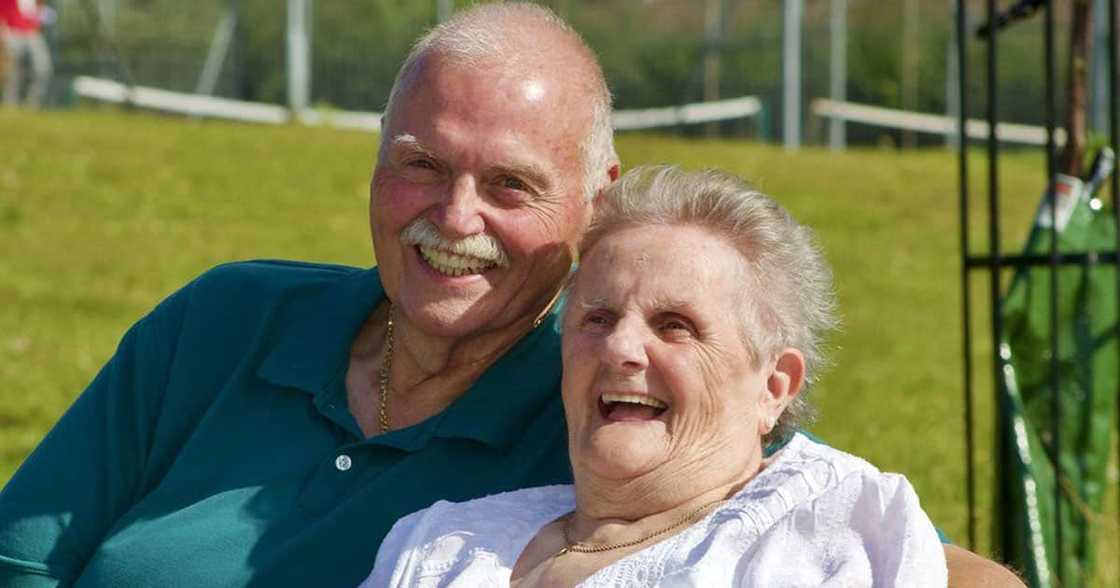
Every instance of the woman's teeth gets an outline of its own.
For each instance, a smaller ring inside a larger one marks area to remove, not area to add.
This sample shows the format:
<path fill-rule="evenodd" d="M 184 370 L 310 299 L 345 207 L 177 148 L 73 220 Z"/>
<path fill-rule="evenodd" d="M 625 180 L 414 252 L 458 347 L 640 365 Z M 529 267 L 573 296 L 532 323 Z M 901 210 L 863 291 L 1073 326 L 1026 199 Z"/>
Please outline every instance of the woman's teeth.
<path fill-rule="evenodd" d="M 667 404 L 658 399 L 648 395 L 640 394 L 618 394 L 606 393 L 601 396 L 602 402 L 608 406 L 617 403 L 625 403 L 638 404 L 652 407 L 656 409 L 663 409 L 667 408 Z"/>
<path fill-rule="evenodd" d="M 497 266 L 496 262 L 475 257 L 456 254 L 420 245 L 418 249 L 423 259 L 434 269 L 443 274 L 454 277 L 470 274 L 478 274 Z"/>

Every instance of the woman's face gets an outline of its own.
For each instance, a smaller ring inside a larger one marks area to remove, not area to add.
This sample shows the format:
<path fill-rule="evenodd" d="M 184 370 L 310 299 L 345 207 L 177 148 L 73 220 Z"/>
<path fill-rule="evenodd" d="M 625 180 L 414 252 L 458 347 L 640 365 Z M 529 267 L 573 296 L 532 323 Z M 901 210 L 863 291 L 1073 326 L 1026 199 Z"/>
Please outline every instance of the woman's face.
<path fill-rule="evenodd" d="M 602 238 L 582 260 L 568 302 L 563 331 L 563 396 L 569 428 L 572 464 L 607 480 L 631 480 L 644 476 L 708 475 L 711 469 L 725 468 L 739 476 L 761 458 L 761 440 L 767 416 L 779 414 L 786 399 L 776 390 L 784 380 L 766 357 L 756 370 L 742 334 L 743 303 L 756 293 L 745 291 L 747 264 L 731 243 L 701 227 L 687 226 L 640 226 L 623 228 Z"/>

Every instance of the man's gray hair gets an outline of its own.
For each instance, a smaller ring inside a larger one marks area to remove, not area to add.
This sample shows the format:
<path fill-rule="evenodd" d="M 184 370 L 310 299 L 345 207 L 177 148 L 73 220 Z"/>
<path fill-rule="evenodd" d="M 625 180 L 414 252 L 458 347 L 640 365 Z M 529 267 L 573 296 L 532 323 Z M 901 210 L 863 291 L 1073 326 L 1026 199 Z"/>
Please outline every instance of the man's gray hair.
<path fill-rule="evenodd" d="M 575 56 L 586 68 L 589 74 L 566 82 L 579 85 L 577 95 L 582 96 L 591 110 L 591 124 L 579 147 L 584 166 L 583 193 L 590 199 L 609 183 L 606 171 L 616 159 L 611 122 L 611 96 L 600 65 L 595 55 L 582 38 L 567 22 L 545 7 L 530 3 L 508 2 L 478 5 L 455 14 L 448 20 L 433 28 L 416 42 L 397 74 L 385 110 L 384 128 L 391 117 L 396 103 L 426 56 L 437 55 L 458 65 L 478 68 L 523 63 L 530 59 L 547 62 L 556 57 L 545 53 L 539 34 L 551 35 L 569 45 Z M 382 146 L 387 138 L 382 135 Z"/>
<path fill-rule="evenodd" d="M 754 368 L 786 347 L 796 348 L 804 355 L 806 367 L 805 389 L 790 403 L 765 441 L 782 440 L 812 418 L 813 410 L 805 394 L 826 360 L 821 338 L 838 324 L 832 274 L 809 229 L 795 221 L 782 206 L 746 182 L 730 174 L 714 170 L 689 172 L 670 165 L 634 169 L 605 191 L 597 201 L 594 219 L 580 246 L 581 257 L 587 254 L 604 236 L 616 230 L 637 225 L 687 225 L 704 227 L 728 239 L 743 256 L 745 267 L 740 322 Z M 681 289 L 693 286 L 681 283 Z"/>

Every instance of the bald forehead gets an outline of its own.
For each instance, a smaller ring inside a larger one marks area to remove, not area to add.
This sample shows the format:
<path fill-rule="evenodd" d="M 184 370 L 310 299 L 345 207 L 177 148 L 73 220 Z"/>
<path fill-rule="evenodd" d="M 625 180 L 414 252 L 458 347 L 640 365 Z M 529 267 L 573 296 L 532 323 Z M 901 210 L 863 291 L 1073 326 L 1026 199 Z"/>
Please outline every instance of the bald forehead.
<path fill-rule="evenodd" d="M 458 60 L 454 54 L 433 53 L 422 55 L 409 77 L 402 80 L 398 104 L 393 105 L 394 109 L 411 105 L 419 99 L 429 102 L 428 107 L 441 111 L 463 111 L 476 120 L 505 116 L 511 111 L 518 109 L 537 112 L 536 116 L 549 119 L 551 128 L 559 133 L 572 132 L 583 136 L 590 127 L 593 115 L 590 101 L 584 99 L 584 89 L 570 63 L 550 63 L 544 59 L 528 55 L 494 56 L 481 60 Z M 456 83 L 452 80 L 474 79 L 477 83 Z M 390 114 L 390 127 L 394 117 Z"/>

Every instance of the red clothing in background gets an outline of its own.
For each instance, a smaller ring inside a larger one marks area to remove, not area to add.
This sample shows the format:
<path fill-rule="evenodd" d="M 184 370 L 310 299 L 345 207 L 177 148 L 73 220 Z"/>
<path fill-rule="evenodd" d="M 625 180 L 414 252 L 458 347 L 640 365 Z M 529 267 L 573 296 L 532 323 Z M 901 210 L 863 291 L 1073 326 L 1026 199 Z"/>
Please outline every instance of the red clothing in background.
<path fill-rule="evenodd" d="M 36 0 L 0 0 L 0 19 L 12 30 L 18 32 L 35 32 L 41 28 L 40 11 Z"/>

